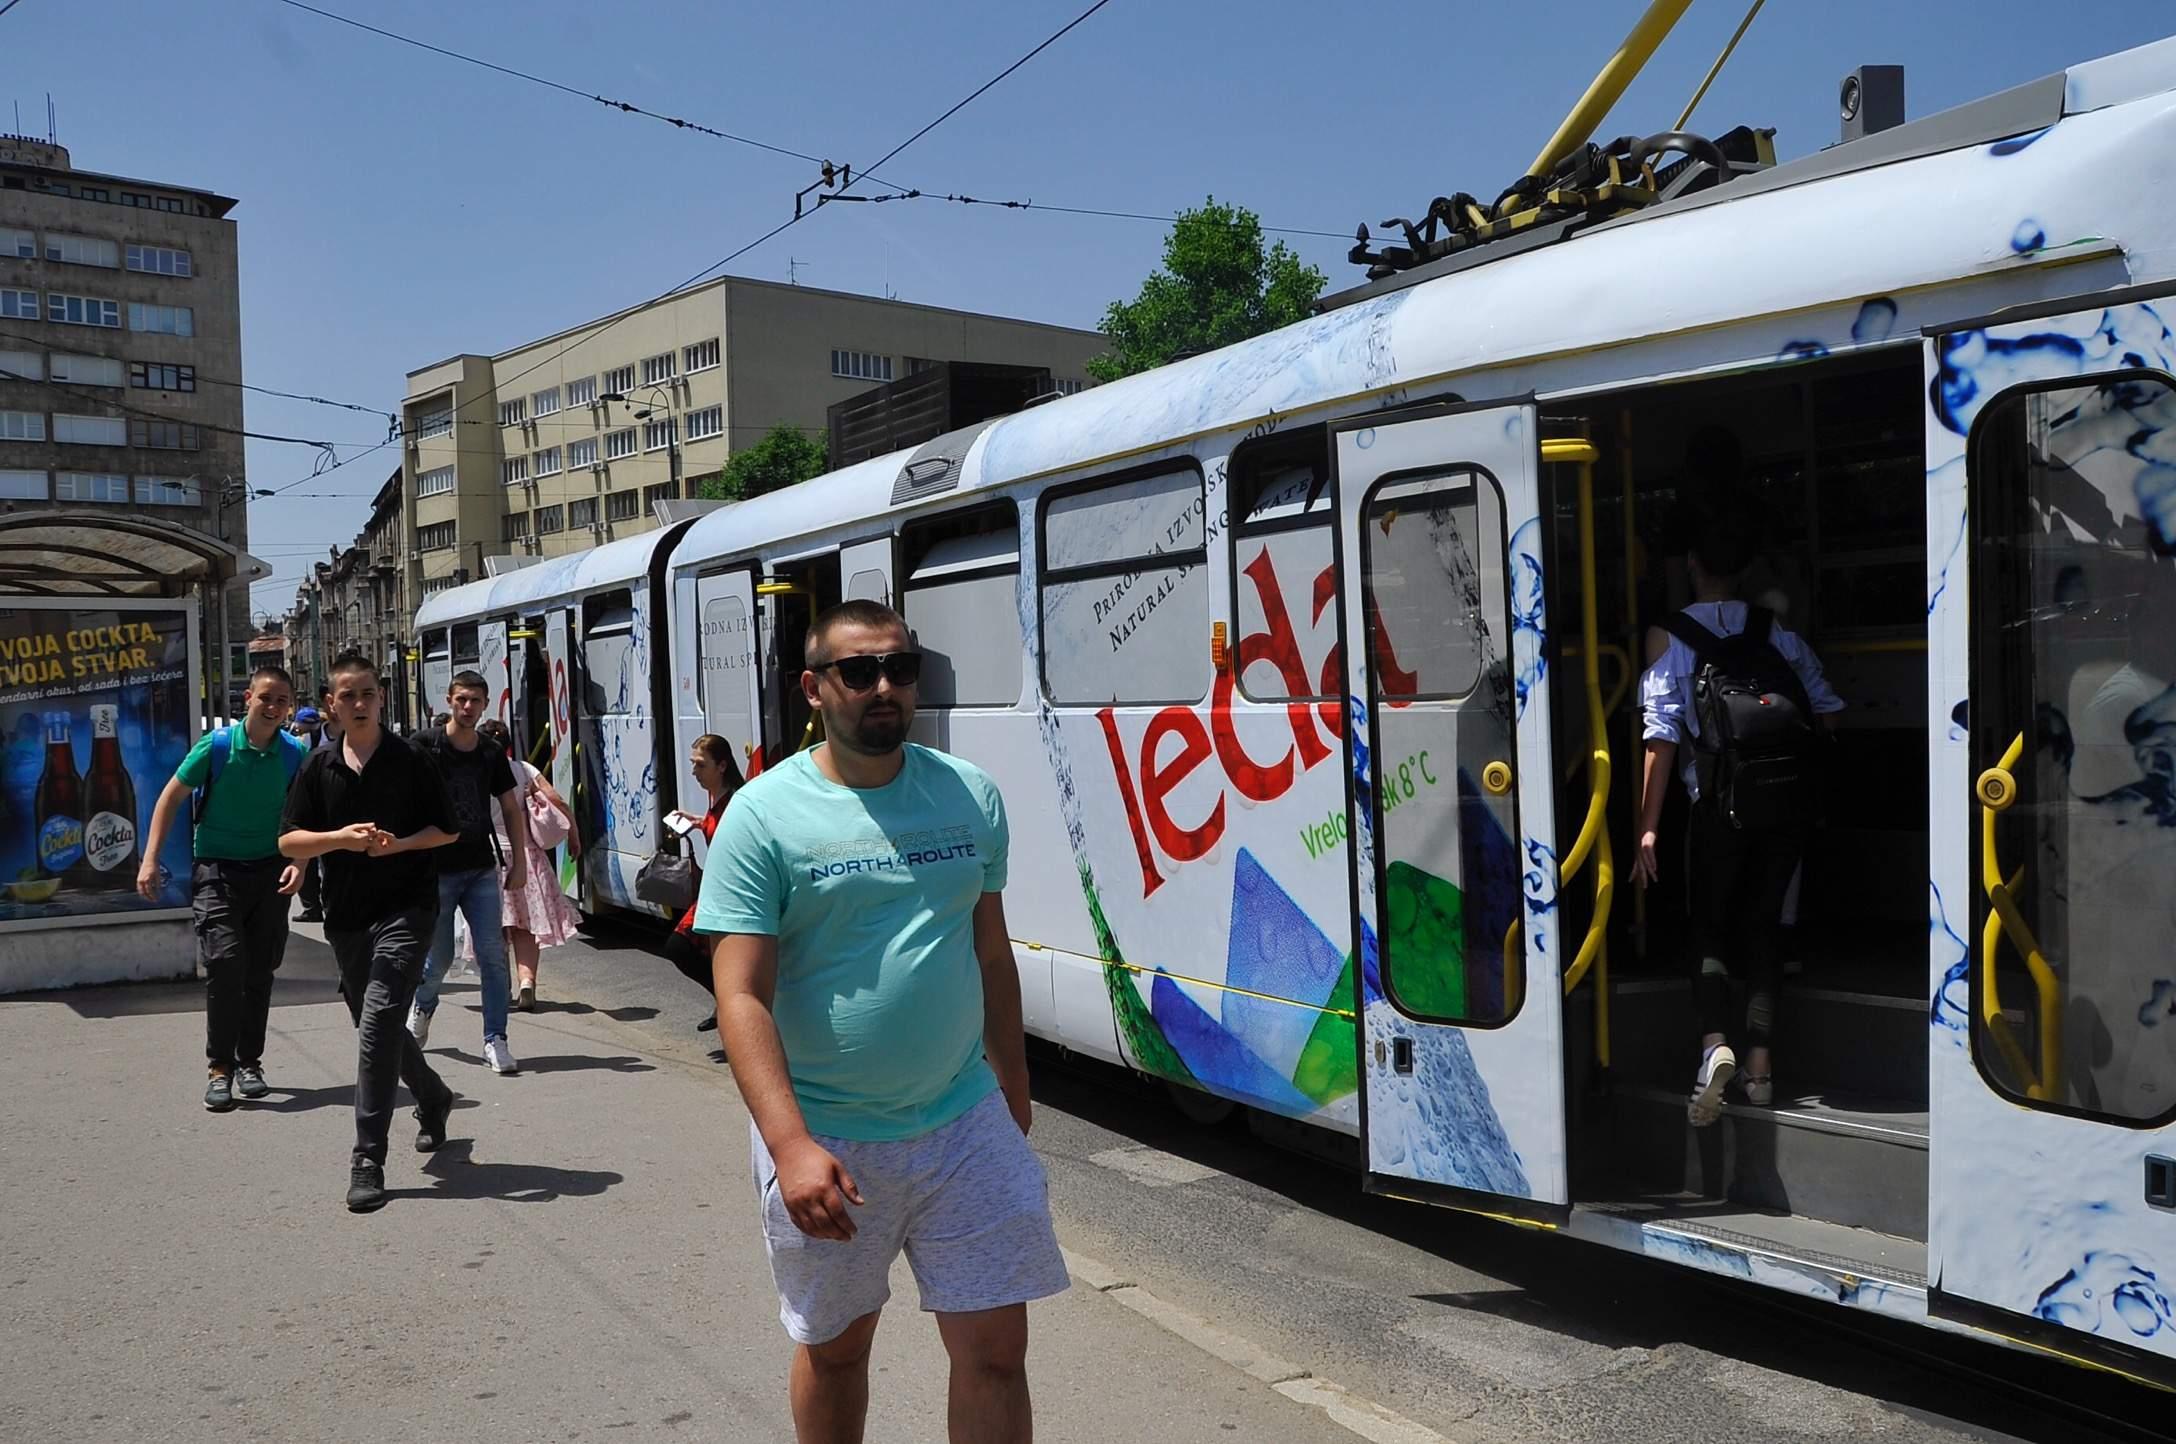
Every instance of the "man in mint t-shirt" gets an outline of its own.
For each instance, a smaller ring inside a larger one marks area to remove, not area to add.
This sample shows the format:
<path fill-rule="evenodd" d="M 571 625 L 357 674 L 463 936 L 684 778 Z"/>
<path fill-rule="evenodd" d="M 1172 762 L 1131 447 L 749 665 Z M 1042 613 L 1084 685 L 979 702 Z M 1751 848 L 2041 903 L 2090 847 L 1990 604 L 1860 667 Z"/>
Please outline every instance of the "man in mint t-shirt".
<path fill-rule="evenodd" d="M 821 613 L 807 630 L 802 687 L 829 740 L 767 769 L 734 796 L 712 840 L 693 926 L 715 937 L 713 956 L 720 1034 L 751 1117 L 752 1161 L 783 1325 L 798 1345 L 789 1380 L 799 1439 L 859 1441 L 868 1405 L 868 1361 L 893 1262 L 903 1249 L 950 1358 L 952 1439 L 1027 1439 L 1033 1429 L 1025 1368 L 1028 1301 L 1064 1291 L 1068 1282 L 1048 1212 L 1046 1176 L 1025 1138 L 1032 1123 L 1019 980 L 1002 906 L 1008 836 L 1003 802 L 991 778 L 970 763 L 905 741 L 922 661 L 899 614 L 873 601 L 850 601 Z"/>
<path fill-rule="evenodd" d="M 213 1112 L 229 1111 L 240 1098 L 260 1099 L 270 1091 L 261 1071 L 274 974 L 283 961 L 288 934 L 288 899 L 301 885 L 301 868 L 283 859 L 277 846 L 287 791 L 307 747 L 283 728 L 293 701 L 293 683 L 285 669 L 265 665 L 250 676 L 243 722 L 209 731 L 194 744 L 158 797 L 148 828 L 136 887 L 148 901 L 159 897 L 158 856 L 174 820 L 199 788 L 205 793 L 201 813 L 194 823 L 191 904 L 200 960 L 207 974 L 207 1083 L 203 1104 Z"/>

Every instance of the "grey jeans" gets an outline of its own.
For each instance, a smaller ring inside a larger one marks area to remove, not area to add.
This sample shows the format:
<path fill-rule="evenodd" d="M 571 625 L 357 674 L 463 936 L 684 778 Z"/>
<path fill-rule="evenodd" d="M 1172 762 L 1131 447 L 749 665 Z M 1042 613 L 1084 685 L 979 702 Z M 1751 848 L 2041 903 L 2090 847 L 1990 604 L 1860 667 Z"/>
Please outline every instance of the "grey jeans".
<path fill-rule="evenodd" d="M 326 937 L 339 966 L 342 992 L 358 1032 L 358 1068 L 354 1101 L 356 1132 L 353 1162 L 384 1164 L 397 1081 L 405 1082 L 418 1104 L 441 1101 L 452 1092 L 434 1073 L 405 1023 L 436 921 L 436 907 L 428 905 L 395 913 L 358 930 L 326 930 Z"/>

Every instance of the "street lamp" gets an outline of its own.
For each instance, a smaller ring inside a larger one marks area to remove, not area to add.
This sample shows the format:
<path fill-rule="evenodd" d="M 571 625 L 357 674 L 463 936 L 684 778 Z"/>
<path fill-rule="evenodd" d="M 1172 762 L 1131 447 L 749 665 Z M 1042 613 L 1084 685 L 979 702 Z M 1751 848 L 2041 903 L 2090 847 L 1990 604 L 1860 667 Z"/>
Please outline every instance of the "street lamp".
<path fill-rule="evenodd" d="M 652 393 L 663 392 L 667 399 L 662 407 L 651 404 L 633 412 L 633 419 L 644 422 L 663 409 L 667 415 L 667 441 L 669 474 L 673 498 L 682 498 L 680 454 L 677 445 L 677 427 L 670 414 L 670 392 L 663 385 L 652 385 L 645 389 Z M 631 405 L 642 405 L 622 392 L 603 392 L 599 399 L 606 402 L 619 402 Z"/>

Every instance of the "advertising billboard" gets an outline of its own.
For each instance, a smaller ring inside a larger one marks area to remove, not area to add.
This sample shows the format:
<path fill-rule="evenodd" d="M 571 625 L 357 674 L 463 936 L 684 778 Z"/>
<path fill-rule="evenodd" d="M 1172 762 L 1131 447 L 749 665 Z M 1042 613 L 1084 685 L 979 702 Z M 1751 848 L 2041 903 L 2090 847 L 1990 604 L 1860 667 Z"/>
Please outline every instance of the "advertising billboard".
<path fill-rule="evenodd" d="M 0 609 L 0 927 L 185 908 L 189 903 L 190 828 L 174 826 L 158 859 L 157 898 L 148 901 L 135 890 L 151 808 L 199 732 L 199 711 L 192 678 L 193 605 L 21 598 Z"/>

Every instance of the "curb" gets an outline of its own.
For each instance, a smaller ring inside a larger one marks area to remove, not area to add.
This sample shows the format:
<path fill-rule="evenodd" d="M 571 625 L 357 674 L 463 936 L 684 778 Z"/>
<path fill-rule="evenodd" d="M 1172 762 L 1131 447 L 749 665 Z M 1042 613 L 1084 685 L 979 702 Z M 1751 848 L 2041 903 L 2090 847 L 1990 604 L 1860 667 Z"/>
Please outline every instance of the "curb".
<path fill-rule="evenodd" d="M 1061 1248 L 1068 1272 L 1081 1284 L 1142 1316 L 1174 1336 L 1259 1381 L 1296 1403 L 1323 1411 L 1335 1424 L 1374 1444 L 1483 1444 L 1478 1435 L 1452 1436 L 1441 1433 L 1360 1396 L 1156 1296 L 1120 1272 L 1095 1259 Z"/>

